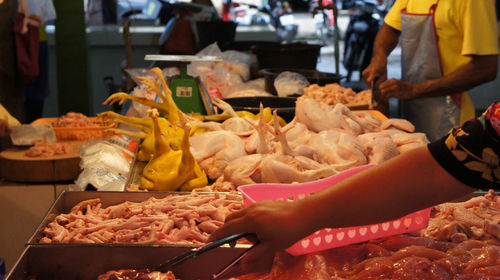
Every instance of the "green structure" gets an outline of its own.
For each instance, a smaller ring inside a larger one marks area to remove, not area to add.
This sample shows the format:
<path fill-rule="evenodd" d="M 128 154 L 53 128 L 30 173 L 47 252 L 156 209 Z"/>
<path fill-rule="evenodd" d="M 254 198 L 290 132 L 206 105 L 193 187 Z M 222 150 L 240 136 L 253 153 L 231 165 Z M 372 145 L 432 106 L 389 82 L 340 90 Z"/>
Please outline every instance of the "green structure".
<path fill-rule="evenodd" d="M 57 15 L 55 26 L 55 41 L 57 65 L 57 76 L 59 115 L 61 115 L 71 111 L 80 112 L 87 115 L 91 115 L 91 99 L 89 91 L 86 31 L 83 1 L 53 0 Z"/>

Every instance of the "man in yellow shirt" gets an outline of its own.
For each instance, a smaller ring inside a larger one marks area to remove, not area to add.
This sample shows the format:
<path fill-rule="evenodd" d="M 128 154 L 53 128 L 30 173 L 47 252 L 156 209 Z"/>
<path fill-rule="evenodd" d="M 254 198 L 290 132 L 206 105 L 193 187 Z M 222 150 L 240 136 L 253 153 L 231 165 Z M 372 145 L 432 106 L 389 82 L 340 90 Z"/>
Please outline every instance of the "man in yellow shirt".
<path fill-rule="evenodd" d="M 498 34 L 494 0 L 397 0 L 385 18 L 384 23 L 375 40 L 374 54 L 370 64 L 362 73 L 365 82 L 370 85 L 375 79 L 377 88 L 376 98 L 386 105 L 389 98 L 398 98 L 401 102 L 402 116 L 415 124 L 417 130 L 425 132 L 431 141 L 435 140 L 446 133 L 453 127 L 474 116 L 474 107 L 469 96 L 465 91 L 496 78 L 497 70 L 498 46 Z M 387 57 L 397 45 L 400 37 L 402 53 L 402 80 L 387 79 Z"/>
<path fill-rule="evenodd" d="M 0 104 L 0 137 L 2 137 L 10 135 L 11 131 L 11 127 L 16 125 L 20 125 L 20 122 L 15 118 Z"/>

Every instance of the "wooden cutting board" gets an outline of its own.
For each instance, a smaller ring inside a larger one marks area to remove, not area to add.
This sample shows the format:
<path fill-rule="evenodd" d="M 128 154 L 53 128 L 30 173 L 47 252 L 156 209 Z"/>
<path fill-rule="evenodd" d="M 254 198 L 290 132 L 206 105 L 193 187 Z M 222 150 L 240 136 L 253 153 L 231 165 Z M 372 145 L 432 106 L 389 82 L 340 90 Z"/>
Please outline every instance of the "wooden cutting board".
<path fill-rule="evenodd" d="M 72 141 L 66 142 L 70 147 L 70 151 L 66 154 L 47 157 L 31 157 L 24 155 L 28 147 L 16 147 L 0 152 L 0 176 L 8 181 L 33 183 L 67 181 L 73 180 L 77 179 L 81 171 L 79 166 L 80 160 L 78 153 L 79 148 L 87 141 Z"/>

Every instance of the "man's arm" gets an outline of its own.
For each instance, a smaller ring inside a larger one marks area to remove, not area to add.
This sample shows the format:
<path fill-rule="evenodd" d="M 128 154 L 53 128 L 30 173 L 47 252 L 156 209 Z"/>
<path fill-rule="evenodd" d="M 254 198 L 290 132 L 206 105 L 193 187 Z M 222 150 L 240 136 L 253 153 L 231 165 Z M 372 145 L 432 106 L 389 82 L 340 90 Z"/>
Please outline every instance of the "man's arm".
<path fill-rule="evenodd" d="M 7 121 L 2 119 L 0 119 L 0 137 L 2 137 L 9 136 L 12 131 L 12 130 Z"/>
<path fill-rule="evenodd" d="M 362 72 L 362 76 L 366 84 L 370 85 L 372 81 L 375 77 L 379 78 L 378 83 L 385 81 L 387 78 L 387 57 L 397 45 L 398 43 L 400 32 L 399 30 L 395 29 L 384 23 L 381 28 L 377 34 L 374 45 L 373 55 L 369 66 Z"/>
<path fill-rule="evenodd" d="M 342 181 L 320 193 L 298 202 L 302 211 L 309 219 L 306 223 L 311 228 L 338 227 L 346 227 L 378 223 L 396 219 L 421 209 L 459 198 L 475 190 L 456 179 L 450 174 L 433 158 L 427 147 L 421 147 L 394 158 L 384 163 L 366 170 Z M 326 216 L 320 217 L 314 216 L 312 210 Z"/>
<path fill-rule="evenodd" d="M 430 80 L 417 84 L 413 84 L 406 82 L 392 79 L 379 85 L 379 92 L 385 101 L 392 97 L 398 98 L 404 100 L 409 100 L 417 98 L 426 97 L 444 96 L 463 92 L 481 84 L 494 80 L 497 74 L 498 55 L 485 55 L 477 56 L 472 56 L 472 61 L 464 65 L 453 72 L 438 79 Z"/>

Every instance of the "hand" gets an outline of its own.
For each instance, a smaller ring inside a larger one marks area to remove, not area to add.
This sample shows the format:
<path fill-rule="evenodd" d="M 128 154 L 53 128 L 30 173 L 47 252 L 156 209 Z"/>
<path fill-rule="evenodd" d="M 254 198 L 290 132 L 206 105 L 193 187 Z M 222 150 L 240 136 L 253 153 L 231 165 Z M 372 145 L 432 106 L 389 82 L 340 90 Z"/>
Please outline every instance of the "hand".
<path fill-rule="evenodd" d="M 377 94 L 377 98 L 387 103 L 390 98 L 397 98 L 403 100 L 409 100 L 414 99 L 418 97 L 418 86 L 404 81 L 397 80 L 393 78 L 384 82 L 379 85 Z"/>
<path fill-rule="evenodd" d="M 12 130 L 10 126 L 8 124 L 6 120 L 0 119 L 0 137 L 10 136 L 9 135 L 11 134 Z"/>
<path fill-rule="evenodd" d="M 276 252 L 288 248 L 301 238 L 307 235 L 304 231 L 304 224 L 300 220 L 300 212 L 296 202 L 294 203 L 279 201 L 261 201 L 228 216 L 224 225 L 216 231 L 210 236 L 209 241 L 213 241 L 233 234 L 242 233 L 255 233 L 260 243 L 248 252 L 250 253 L 236 265 L 235 270 L 241 273 L 246 273 L 269 270 Z"/>
<path fill-rule="evenodd" d="M 372 81 L 376 78 L 377 78 L 377 82 L 375 86 L 377 87 L 383 82 L 387 80 L 387 65 L 385 60 L 378 60 L 374 59 L 362 72 L 362 77 L 365 83 L 369 86 L 371 86 Z"/>

